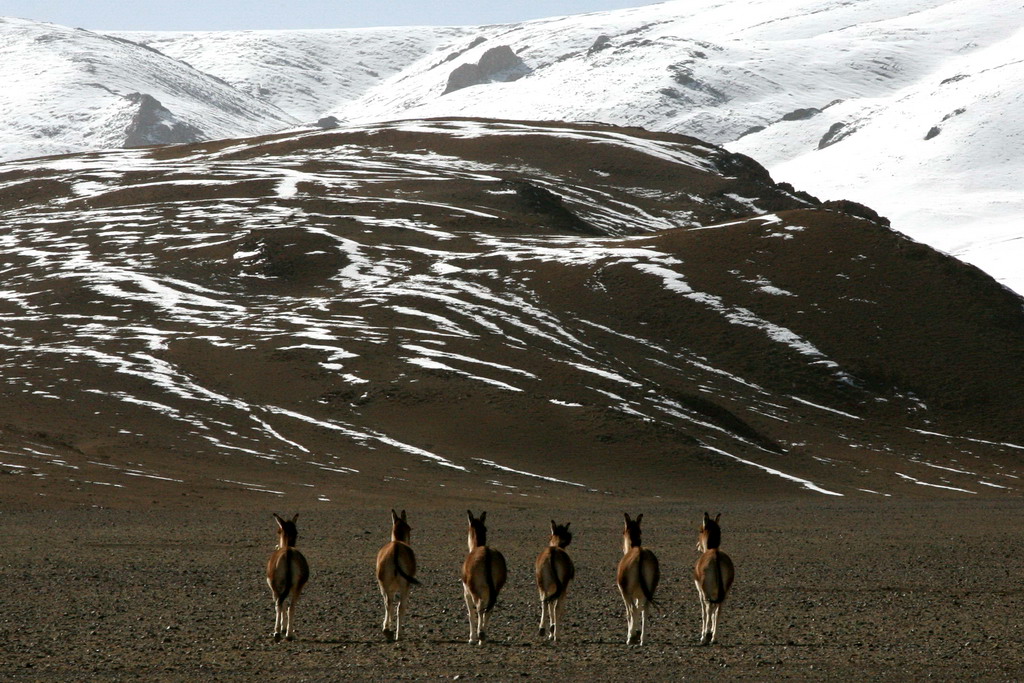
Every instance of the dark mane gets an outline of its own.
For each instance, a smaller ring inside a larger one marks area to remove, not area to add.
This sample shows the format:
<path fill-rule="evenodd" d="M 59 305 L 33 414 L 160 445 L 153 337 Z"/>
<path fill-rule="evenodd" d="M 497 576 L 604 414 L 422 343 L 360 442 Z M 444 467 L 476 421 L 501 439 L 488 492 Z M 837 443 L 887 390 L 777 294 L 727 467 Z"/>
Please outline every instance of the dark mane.
<path fill-rule="evenodd" d="M 477 546 L 487 546 L 487 530 L 484 521 L 486 513 L 483 513 L 479 519 L 473 517 L 471 513 L 469 513 L 469 522 L 471 530 Z"/>
<path fill-rule="evenodd" d="M 568 529 L 569 524 L 563 525 L 557 525 L 552 520 L 552 539 L 556 541 L 556 545 L 561 548 L 564 548 L 570 544 L 573 537 L 572 533 Z"/>
<path fill-rule="evenodd" d="M 712 549 L 719 548 L 721 544 L 721 530 L 719 526 L 712 521 L 705 527 L 705 532 L 707 540 L 706 544 L 708 549 Z"/>
<path fill-rule="evenodd" d="M 393 540 L 399 541 L 405 543 L 409 542 L 411 534 L 411 526 L 408 524 L 404 509 L 400 517 L 393 509 L 392 516 L 393 521 L 392 536 Z"/>
<path fill-rule="evenodd" d="M 721 528 L 717 522 L 718 516 L 712 520 L 709 515 L 705 513 L 701 534 L 706 540 L 706 545 L 707 549 L 715 549 L 720 547 L 721 543 Z"/>
<path fill-rule="evenodd" d="M 277 519 L 279 526 L 278 532 L 279 538 L 283 537 L 286 547 L 294 547 L 297 543 L 297 538 L 298 534 L 295 519 L 289 520 L 282 518 L 275 513 L 274 516 Z"/>
<path fill-rule="evenodd" d="M 643 516 L 642 512 L 635 520 L 631 520 L 628 515 L 625 515 L 625 533 L 629 536 L 630 544 L 634 547 L 639 547 L 642 545 L 641 538 L 641 529 L 640 524 Z"/>

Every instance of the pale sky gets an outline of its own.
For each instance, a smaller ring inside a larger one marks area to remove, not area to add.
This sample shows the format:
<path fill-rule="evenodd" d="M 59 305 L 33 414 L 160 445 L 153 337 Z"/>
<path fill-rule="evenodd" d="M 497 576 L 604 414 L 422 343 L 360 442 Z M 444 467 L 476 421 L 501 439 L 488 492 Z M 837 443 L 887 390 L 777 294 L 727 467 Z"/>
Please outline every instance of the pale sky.
<path fill-rule="evenodd" d="M 653 4 L 655 0 L 475 0 L 279 0 L 89 0 L 0 0 L 0 15 L 51 22 L 73 27 L 95 30 L 219 30 L 337 28 L 403 25 L 475 25 L 516 22 L 531 19 Z"/>

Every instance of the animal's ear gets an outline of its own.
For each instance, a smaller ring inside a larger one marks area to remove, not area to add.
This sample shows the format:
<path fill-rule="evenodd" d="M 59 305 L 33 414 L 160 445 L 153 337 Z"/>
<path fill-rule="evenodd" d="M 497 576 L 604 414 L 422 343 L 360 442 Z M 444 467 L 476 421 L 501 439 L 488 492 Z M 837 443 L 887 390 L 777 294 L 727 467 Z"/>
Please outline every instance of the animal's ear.
<path fill-rule="evenodd" d="M 710 516 L 705 510 L 703 518 L 702 525 L 702 526 L 706 526 L 708 521 L 710 521 Z"/>
<path fill-rule="evenodd" d="M 554 520 L 551 520 L 550 522 L 552 534 L 556 533 L 556 528 L 557 526 Z"/>
<path fill-rule="evenodd" d="M 640 524 L 643 518 L 643 513 L 640 513 L 635 520 L 638 525 Z"/>
<path fill-rule="evenodd" d="M 291 521 L 294 524 L 296 522 L 299 515 L 297 512 L 293 517 Z"/>
<path fill-rule="evenodd" d="M 626 524 L 629 524 L 631 521 L 629 514 L 624 512 L 624 517 Z"/>
<path fill-rule="evenodd" d="M 408 521 L 407 520 L 406 510 L 403 509 L 401 512 L 401 520 L 404 522 Z"/>
<path fill-rule="evenodd" d="M 467 509 L 467 517 L 469 522 L 470 522 L 474 521 L 473 515 L 471 511 Z"/>
<path fill-rule="evenodd" d="M 721 515 L 721 513 L 718 513 L 715 518 L 714 520 L 716 524 L 719 522 Z"/>
<path fill-rule="evenodd" d="M 478 520 L 482 523 L 484 523 L 486 519 L 487 512 L 485 511 L 483 512 L 482 512 Z"/>
<path fill-rule="evenodd" d="M 283 527 L 285 520 L 282 518 L 276 513 L 272 513 L 279 526 L 283 528 Z"/>
<path fill-rule="evenodd" d="M 569 523 L 566 523 L 565 527 L 564 527 L 567 532 L 569 527 L 571 523 L 572 522 L 567 522 Z"/>
<path fill-rule="evenodd" d="M 400 519 L 398 515 L 394 509 L 391 509 L 392 523 L 396 522 Z"/>

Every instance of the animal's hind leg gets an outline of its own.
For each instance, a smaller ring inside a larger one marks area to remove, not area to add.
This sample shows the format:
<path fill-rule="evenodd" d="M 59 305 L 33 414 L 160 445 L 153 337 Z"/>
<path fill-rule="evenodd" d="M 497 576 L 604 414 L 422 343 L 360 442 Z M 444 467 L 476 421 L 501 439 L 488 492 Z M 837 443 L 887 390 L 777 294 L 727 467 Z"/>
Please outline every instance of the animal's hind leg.
<path fill-rule="evenodd" d="M 282 601 L 275 596 L 274 602 L 275 604 L 275 622 L 273 636 L 275 642 L 281 640 L 284 618 L 284 611 Z"/>
<path fill-rule="evenodd" d="M 483 605 L 486 604 L 484 600 L 481 600 L 477 610 L 479 618 L 478 637 L 478 644 L 482 644 L 486 637 L 486 630 L 490 614 L 489 612 L 483 609 Z"/>
<path fill-rule="evenodd" d="M 293 592 L 291 599 L 288 603 L 287 612 L 287 621 L 285 633 L 285 639 L 289 641 L 293 640 L 295 636 L 294 632 L 292 628 L 292 624 L 298 598 L 298 592 Z"/>
<path fill-rule="evenodd" d="M 710 606 L 704 595 L 703 591 L 699 583 L 697 583 L 698 594 L 701 607 L 701 617 L 700 644 L 707 644 L 709 639 L 710 625 L 709 610 Z"/>
<path fill-rule="evenodd" d="M 629 601 L 627 604 L 627 644 L 634 645 L 638 643 L 641 639 L 640 610 L 635 601 Z"/>
<path fill-rule="evenodd" d="M 645 603 L 643 607 L 639 608 L 640 614 L 639 644 L 642 645 L 644 644 L 644 640 L 646 621 L 646 617 L 647 609 L 648 605 Z"/>
<path fill-rule="evenodd" d="M 702 599 L 702 630 L 700 644 L 705 645 L 710 644 L 712 637 L 712 606 L 709 601 Z"/>
<path fill-rule="evenodd" d="M 401 621 L 405 611 L 406 595 L 404 592 L 400 591 L 396 592 L 395 599 L 397 601 L 397 605 L 395 609 L 394 628 L 394 640 L 398 641 Z"/>
<path fill-rule="evenodd" d="M 467 608 L 469 623 L 470 627 L 469 644 L 475 644 L 478 642 L 477 633 L 478 626 L 475 602 L 473 597 L 468 587 L 464 585 L 464 598 Z"/>
<path fill-rule="evenodd" d="M 552 606 L 551 635 L 551 639 L 553 642 L 557 642 L 563 615 L 565 602 L 564 593 Z"/>
<path fill-rule="evenodd" d="M 629 599 L 623 593 L 622 595 L 626 610 L 627 630 L 627 639 L 626 643 L 629 645 L 634 644 L 633 635 L 633 610 Z"/>
<path fill-rule="evenodd" d="M 631 631 L 629 644 L 642 644 L 643 614 L 638 598 L 633 603 L 631 607 L 630 627 Z"/>
<path fill-rule="evenodd" d="M 392 637 L 391 622 L 391 597 L 384 586 L 380 586 L 383 599 L 385 612 L 382 626 L 382 630 L 385 636 L 389 641 Z"/>
<path fill-rule="evenodd" d="M 286 641 L 292 641 L 294 637 L 292 630 L 292 620 L 294 608 L 294 600 L 288 602 L 287 606 L 285 610 L 286 620 L 284 632 Z"/>
<path fill-rule="evenodd" d="M 540 601 L 541 608 L 540 623 L 538 629 L 538 635 L 543 638 L 546 635 L 545 622 L 548 611 L 548 604 L 544 600 L 544 595 L 542 591 L 540 594 Z"/>
<path fill-rule="evenodd" d="M 716 603 L 711 605 L 710 606 L 710 644 L 717 644 L 717 632 L 718 620 L 722 607 L 722 603 Z"/>

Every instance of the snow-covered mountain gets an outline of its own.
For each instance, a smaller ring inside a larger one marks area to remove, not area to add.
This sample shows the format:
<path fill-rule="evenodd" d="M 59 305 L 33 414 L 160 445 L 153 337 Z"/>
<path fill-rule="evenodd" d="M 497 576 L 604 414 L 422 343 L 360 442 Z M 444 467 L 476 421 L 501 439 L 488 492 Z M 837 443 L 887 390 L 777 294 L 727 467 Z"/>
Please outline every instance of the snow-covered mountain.
<path fill-rule="evenodd" d="M 807 119 L 779 122 L 729 145 L 730 149 L 750 154 L 770 167 L 775 176 L 822 196 L 850 198 L 868 204 L 887 215 L 900 230 L 984 269 L 1015 291 L 1024 294 L 1024 194 L 1020 180 L 1024 175 L 1024 62 L 1021 58 L 1024 30 L 1018 17 L 1014 34 L 972 50 L 966 42 L 963 54 L 951 58 L 926 77 L 885 97 L 848 99 Z"/>
<path fill-rule="evenodd" d="M 258 99 L 271 115 L 242 119 L 255 132 L 331 115 L 354 124 L 432 116 L 471 116 L 533 120 L 597 121 L 688 134 L 752 156 L 780 179 L 825 199 L 849 198 L 873 207 L 905 233 L 984 268 L 1006 286 L 1024 294 L 1024 193 L 1018 182 L 1024 162 L 1024 115 L 1020 115 L 1024 67 L 1015 47 L 1024 41 L 1024 4 L 1007 0 L 675 0 L 643 7 L 504 25 L 450 28 L 419 27 L 331 31 L 114 34 L 156 48 L 192 76 L 198 70 L 218 78 L 253 109 Z M 126 101 L 91 85 L 97 81 L 82 67 L 66 80 L 27 78 L 5 71 L 9 92 L 43 92 L 0 101 L 5 132 L 0 157 L 122 145 L 111 129 L 122 130 Z M 108 86 L 120 94 L 149 93 L 183 123 L 211 137 L 242 134 L 240 121 L 212 122 L 160 86 L 167 79 L 143 75 L 141 81 Z M 37 56 L 29 59 L 25 42 L 4 41 L 5 52 L 34 65 L 54 61 L 52 39 L 44 36 L 28 41 Z M 128 44 L 90 42 L 89 59 L 103 59 L 113 72 L 135 71 L 118 65 Z M 70 44 L 97 35 L 45 28 Z M 102 106 L 83 106 L 82 91 L 104 97 Z M 26 25 L 0 23 L 5 35 Z"/>
<path fill-rule="evenodd" d="M 1015 47 L 1024 43 L 1024 4 L 1009 0 L 732 0 L 678 0 L 644 7 L 513 24 L 446 30 L 415 28 L 340 33 L 204 34 L 137 37 L 255 94 L 263 82 L 272 101 L 305 121 L 323 113 L 354 122 L 451 115 L 538 120 L 592 120 L 689 134 L 757 158 L 778 178 L 827 199 L 849 198 L 872 206 L 906 233 L 986 269 L 1005 285 L 1024 293 L 1024 194 L 1017 181 L 1024 169 L 1024 116 L 1020 115 L 1024 67 Z M 479 75 L 479 65 L 504 48 L 523 62 L 516 79 Z M 478 71 L 467 87 L 448 87 L 459 69 Z M 323 87 L 305 81 L 311 75 L 287 66 L 317 64 Z M 340 87 L 340 73 L 352 84 Z"/>
<path fill-rule="evenodd" d="M 0 17 L 0 154 L 1 159 L 128 146 L 189 142 L 204 139 L 248 135 L 280 129 L 297 121 L 276 107 L 245 94 L 217 78 L 143 46 L 119 38 L 55 25 Z"/>
<path fill-rule="evenodd" d="M 444 51 L 457 41 L 472 33 L 475 29 L 454 27 L 413 27 L 368 29 L 326 30 L 121 33 L 124 37 L 151 47 L 222 79 L 255 98 L 271 103 L 303 122 L 315 121 L 341 103 L 354 100 L 426 55 Z"/>

